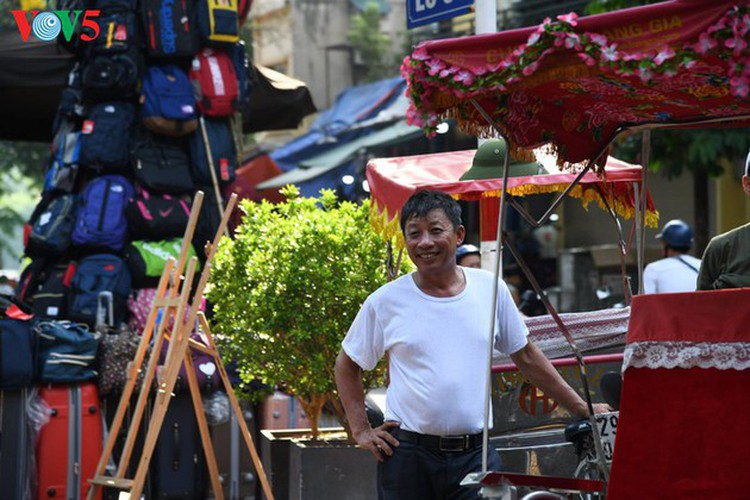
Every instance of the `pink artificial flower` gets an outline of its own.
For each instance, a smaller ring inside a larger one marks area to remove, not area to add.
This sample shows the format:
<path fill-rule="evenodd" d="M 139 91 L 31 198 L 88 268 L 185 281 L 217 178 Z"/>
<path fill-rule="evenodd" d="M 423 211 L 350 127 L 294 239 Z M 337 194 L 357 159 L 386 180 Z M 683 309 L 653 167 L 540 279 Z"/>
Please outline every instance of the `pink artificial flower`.
<path fill-rule="evenodd" d="M 650 81 L 653 77 L 653 75 L 652 71 L 648 68 L 638 68 L 635 72 L 637 76 L 639 76 L 642 81 L 646 82 Z"/>
<path fill-rule="evenodd" d="M 734 96 L 742 98 L 746 98 L 750 92 L 750 81 L 745 75 L 738 77 L 733 77 L 730 81 L 731 91 Z"/>
<path fill-rule="evenodd" d="M 700 54 L 706 54 L 715 47 L 716 47 L 717 43 L 713 38 L 706 33 L 702 33 L 699 37 L 698 42 L 694 46 L 695 51 Z"/>
<path fill-rule="evenodd" d="M 514 64 L 511 59 L 507 58 L 502 61 L 501 60 L 500 66 L 502 69 L 506 69 L 514 65 Z"/>
<path fill-rule="evenodd" d="M 554 47 L 558 48 L 562 46 L 562 45 L 566 43 L 567 37 L 565 33 L 559 32 L 554 32 L 554 36 L 555 38 L 553 44 Z"/>
<path fill-rule="evenodd" d="M 623 61 L 639 61 L 643 58 L 643 54 L 637 53 L 629 53 L 631 54 L 626 54 L 621 57 Z"/>
<path fill-rule="evenodd" d="M 529 37 L 527 41 L 527 46 L 531 46 L 535 44 L 536 42 L 540 40 L 541 36 L 540 32 L 538 31 L 534 31 Z"/>
<path fill-rule="evenodd" d="M 452 74 L 456 73 L 459 69 L 457 67 L 449 66 L 451 67 L 447 67 L 440 71 L 439 75 L 441 78 L 445 78 Z"/>
<path fill-rule="evenodd" d="M 658 53 L 654 59 L 654 63 L 658 66 L 662 64 L 667 60 L 674 57 L 675 53 L 673 50 L 667 47 L 663 47 Z"/>
<path fill-rule="evenodd" d="M 578 35 L 574 33 L 569 33 L 565 40 L 565 47 L 569 49 L 574 48 L 581 51 L 582 47 L 580 43 L 580 39 Z"/>
<path fill-rule="evenodd" d="M 522 74 L 525 76 L 529 76 L 535 72 L 538 68 L 539 66 L 539 62 L 537 61 L 533 61 L 535 62 L 529 64 L 522 69 Z"/>
<path fill-rule="evenodd" d="M 587 66 L 591 67 L 595 65 L 596 64 L 596 60 L 594 58 L 587 54 L 583 52 L 576 54 Z"/>
<path fill-rule="evenodd" d="M 617 61 L 620 57 L 616 44 L 612 44 L 612 45 L 604 47 L 601 51 L 600 58 L 603 62 L 610 62 Z"/>
<path fill-rule="evenodd" d="M 422 61 L 427 59 L 430 57 L 425 47 L 421 45 L 416 48 L 412 54 L 412 59 Z"/>
<path fill-rule="evenodd" d="M 735 37 L 726 40 L 725 45 L 727 48 L 734 49 L 733 51 L 735 56 L 739 56 L 742 51 L 748 46 L 747 42 L 741 37 Z"/>
<path fill-rule="evenodd" d="M 445 68 L 445 63 L 438 59 L 430 59 L 425 62 L 428 68 L 428 74 L 433 76 Z"/>
<path fill-rule="evenodd" d="M 555 52 L 553 48 L 548 48 L 542 52 L 539 57 L 539 59 L 540 59 L 554 52 Z"/>
<path fill-rule="evenodd" d="M 694 59 L 692 59 L 682 63 L 682 65 L 685 69 L 689 69 L 693 68 L 696 64 L 698 62 Z"/>
<path fill-rule="evenodd" d="M 591 42 L 603 47 L 607 44 L 607 37 L 601 34 L 597 33 L 588 33 L 587 35 L 591 41 Z"/>
<path fill-rule="evenodd" d="M 557 18 L 560 22 L 565 23 L 566 23 L 572 26 L 576 26 L 578 24 L 576 20 L 577 20 L 578 16 L 575 12 L 570 12 L 569 14 L 563 15 L 558 15 Z"/>
<path fill-rule="evenodd" d="M 474 81 L 474 75 L 469 71 L 465 70 L 461 70 L 453 77 L 454 81 L 462 83 L 467 86 L 471 85 Z"/>

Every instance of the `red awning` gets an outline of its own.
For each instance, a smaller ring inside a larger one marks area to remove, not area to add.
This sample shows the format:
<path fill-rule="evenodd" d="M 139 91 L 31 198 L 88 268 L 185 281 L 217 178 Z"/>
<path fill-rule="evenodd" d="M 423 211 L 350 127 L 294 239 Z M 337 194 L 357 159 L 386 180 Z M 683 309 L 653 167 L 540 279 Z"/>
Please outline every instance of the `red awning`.
<path fill-rule="evenodd" d="M 455 118 L 462 127 L 478 136 L 498 136 L 469 99 L 474 99 L 496 123 L 514 148 L 529 149 L 551 142 L 560 160 L 575 163 L 596 158 L 621 128 L 652 125 L 707 123 L 730 118 L 734 127 L 750 125 L 750 51 L 747 44 L 750 25 L 749 1 L 705 0 L 675 0 L 583 18 L 571 14 L 535 27 L 492 34 L 424 42 L 404 62 L 402 71 L 408 81 L 411 104 L 409 120 L 431 132 L 445 118 Z"/>
<path fill-rule="evenodd" d="M 403 245 L 398 218 L 401 207 L 417 189 L 434 189 L 449 193 L 458 199 L 477 200 L 483 197 L 499 197 L 502 189 L 502 178 L 464 181 L 459 181 L 460 176 L 470 168 L 475 150 L 462 151 L 401 157 L 373 159 L 368 162 L 366 173 L 371 195 L 371 222 L 376 231 L 387 239 L 395 238 L 398 248 Z M 635 212 L 635 200 L 633 184 L 641 184 L 641 167 L 627 163 L 609 156 L 602 176 L 588 171 L 568 195 L 580 199 L 586 208 L 593 201 L 602 208 L 606 207 L 597 188 L 597 184 L 607 196 L 607 202 L 617 214 L 628 220 Z M 515 196 L 534 194 L 563 192 L 578 174 L 565 172 L 508 178 L 508 193 Z M 658 214 L 649 195 L 647 199 L 646 225 L 657 227 Z"/>

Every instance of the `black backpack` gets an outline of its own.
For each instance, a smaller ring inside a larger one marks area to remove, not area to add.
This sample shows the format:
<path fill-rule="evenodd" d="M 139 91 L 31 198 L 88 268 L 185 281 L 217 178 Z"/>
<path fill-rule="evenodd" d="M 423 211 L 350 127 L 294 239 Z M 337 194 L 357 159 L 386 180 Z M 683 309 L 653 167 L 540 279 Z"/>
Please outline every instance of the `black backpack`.
<path fill-rule="evenodd" d="M 77 214 L 78 198 L 77 194 L 55 193 L 49 192 L 44 194 L 31 216 L 25 228 L 25 249 L 26 255 L 34 257 L 52 257 L 62 254 L 70 247 Z"/>
<path fill-rule="evenodd" d="M 168 194 L 160 194 L 152 193 L 142 188 L 136 196 L 131 199 L 126 209 L 126 216 L 130 230 L 131 239 L 152 240 L 168 239 L 182 236 L 187 226 L 191 209 L 191 204 L 180 197 L 172 196 Z"/>
<path fill-rule="evenodd" d="M 103 54 L 94 54 L 85 60 L 82 72 L 82 85 L 84 96 L 90 101 L 95 102 L 119 99 L 127 99 L 135 96 L 138 86 L 141 63 L 137 49 L 133 47 L 127 51 Z"/>
<path fill-rule="evenodd" d="M 163 0 L 141 0 L 141 17 L 145 39 L 146 50 L 149 56 L 159 58 L 191 57 L 200 49 L 200 39 L 196 23 L 196 9 L 194 0 L 167 2 Z"/>
<path fill-rule="evenodd" d="M 210 168 L 212 164 L 218 181 L 222 186 L 234 182 L 236 169 L 238 164 L 237 153 L 233 134 L 228 119 L 209 119 L 205 118 L 202 122 L 205 126 L 205 130 L 211 155 L 210 159 L 202 131 L 202 126 L 194 132 L 190 139 L 190 148 L 193 177 L 197 183 L 213 184 Z"/>
<path fill-rule="evenodd" d="M 146 188 L 155 191 L 173 194 L 179 194 L 194 191 L 194 184 L 192 178 L 189 158 L 184 142 L 177 138 L 156 135 L 142 129 L 134 142 L 131 158 L 135 177 Z"/>
<path fill-rule="evenodd" d="M 45 272 L 45 280 L 37 290 L 35 290 L 32 296 L 32 313 L 36 319 L 44 319 L 59 320 L 67 318 L 67 308 L 68 296 L 73 274 L 75 273 L 76 265 L 73 261 L 66 263 L 62 263 L 52 264 Z"/>
<path fill-rule="evenodd" d="M 85 121 L 81 132 L 80 161 L 86 167 L 109 172 L 127 171 L 129 163 L 130 143 L 136 120 L 135 105 L 127 102 L 114 101 L 101 103 L 93 107 L 89 115 Z"/>

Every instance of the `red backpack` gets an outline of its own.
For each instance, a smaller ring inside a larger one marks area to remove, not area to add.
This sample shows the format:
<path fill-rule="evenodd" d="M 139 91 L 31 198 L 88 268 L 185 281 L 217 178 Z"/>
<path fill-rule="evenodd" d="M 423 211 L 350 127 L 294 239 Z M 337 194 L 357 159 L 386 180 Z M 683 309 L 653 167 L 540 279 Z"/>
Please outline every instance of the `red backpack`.
<path fill-rule="evenodd" d="M 203 115 L 214 117 L 232 116 L 238 105 L 239 91 L 237 78 L 231 58 L 224 50 L 212 48 L 204 48 L 194 57 L 189 75 L 192 83 L 198 108 Z"/>

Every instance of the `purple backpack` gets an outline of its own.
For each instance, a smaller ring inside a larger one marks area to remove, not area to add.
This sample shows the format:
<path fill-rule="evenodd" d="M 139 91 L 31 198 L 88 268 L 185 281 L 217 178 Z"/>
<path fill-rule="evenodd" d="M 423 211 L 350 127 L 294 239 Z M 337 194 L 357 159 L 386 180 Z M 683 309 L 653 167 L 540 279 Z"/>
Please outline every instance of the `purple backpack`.
<path fill-rule="evenodd" d="M 129 200 L 134 194 L 134 189 L 130 181 L 119 175 L 104 175 L 93 179 L 89 182 L 84 190 L 81 202 L 78 208 L 76 222 L 73 232 L 72 239 L 73 245 L 97 248 L 106 248 L 121 251 L 124 245 L 127 233 L 127 224 L 125 214 L 125 209 Z"/>

